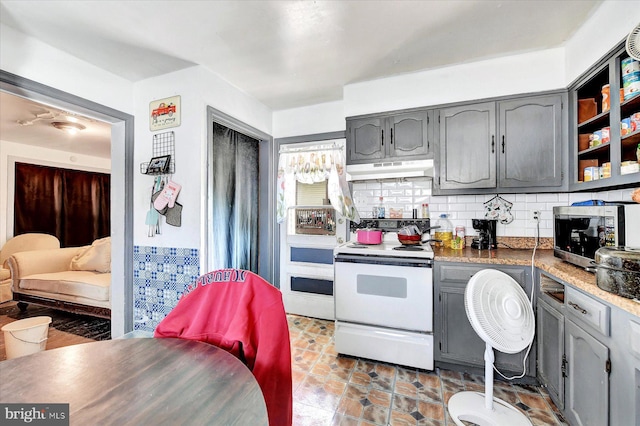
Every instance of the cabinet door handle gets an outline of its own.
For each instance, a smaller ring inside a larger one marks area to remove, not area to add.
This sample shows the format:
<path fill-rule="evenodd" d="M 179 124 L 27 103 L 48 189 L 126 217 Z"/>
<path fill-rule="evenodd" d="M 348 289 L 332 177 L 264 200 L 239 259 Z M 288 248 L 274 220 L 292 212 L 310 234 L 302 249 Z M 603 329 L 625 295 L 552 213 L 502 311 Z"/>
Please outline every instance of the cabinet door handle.
<path fill-rule="evenodd" d="M 502 152 L 504 155 L 505 151 L 505 137 L 503 134 L 502 139 Z"/>
<path fill-rule="evenodd" d="M 576 310 L 585 315 L 588 313 L 587 310 L 584 309 L 577 304 L 573 302 L 568 302 L 568 304 Z"/>
<path fill-rule="evenodd" d="M 491 153 L 495 153 L 495 135 L 492 135 L 491 148 Z"/>
<path fill-rule="evenodd" d="M 384 131 L 382 128 L 381 133 L 381 144 L 383 147 L 384 143 Z"/>
<path fill-rule="evenodd" d="M 393 145 L 393 128 L 391 128 L 390 133 L 391 131 L 390 136 L 390 144 Z"/>

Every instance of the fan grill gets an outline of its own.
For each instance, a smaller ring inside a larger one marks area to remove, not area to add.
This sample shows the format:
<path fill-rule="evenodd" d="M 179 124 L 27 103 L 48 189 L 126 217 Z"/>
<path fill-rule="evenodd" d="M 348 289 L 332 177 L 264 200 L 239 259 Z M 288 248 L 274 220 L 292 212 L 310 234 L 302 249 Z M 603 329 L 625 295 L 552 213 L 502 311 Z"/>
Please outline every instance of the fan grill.
<path fill-rule="evenodd" d="M 626 43 L 626 50 L 629 55 L 634 59 L 640 61 L 640 23 L 632 30 L 627 38 Z"/>
<path fill-rule="evenodd" d="M 529 345 L 533 338 L 535 330 L 535 321 L 533 311 L 526 294 L 514 279 L 500 271 L 492 270 L 482 270 L 474 275 L 469 282 L 465 291 L 465 310 L 475 332 L 486 342 L 499 351 L 506 353 L 516 353 L 521 351 Z"/>

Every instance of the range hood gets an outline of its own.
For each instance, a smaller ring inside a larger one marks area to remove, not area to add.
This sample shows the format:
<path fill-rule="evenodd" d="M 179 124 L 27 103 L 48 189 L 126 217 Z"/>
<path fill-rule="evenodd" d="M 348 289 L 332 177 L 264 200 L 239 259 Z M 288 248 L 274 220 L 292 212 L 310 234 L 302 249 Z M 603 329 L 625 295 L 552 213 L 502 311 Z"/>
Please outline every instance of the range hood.
<path fill-rule="evenodd" d="M 397 161 L 389 161 L 376 163 L 347 165 L 346 168 L 348 181 L 353 181 L 383 179 L 400 178 L 433 176 L 433 159 L 427 159 L 425 160 Z"/>

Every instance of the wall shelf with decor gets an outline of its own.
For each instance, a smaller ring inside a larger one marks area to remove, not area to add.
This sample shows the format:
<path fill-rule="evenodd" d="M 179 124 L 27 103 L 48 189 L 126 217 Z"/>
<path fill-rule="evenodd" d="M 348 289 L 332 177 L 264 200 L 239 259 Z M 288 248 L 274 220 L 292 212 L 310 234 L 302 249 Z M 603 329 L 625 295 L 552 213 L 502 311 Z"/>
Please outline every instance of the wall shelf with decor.
<path fill-rule="evenodd" d="M 175 174 L 175 133 L 170 131 L 153 135 L 152 146 L 152 157 L 150 161 L 141 163 L 140 166 L 140 173 L 153 176 L 172 174 Z"/>
<path fill-rule="evenodd" d="M 631 60 L 624 47 L 624 43 L 621 43 L 575 82 L 570 88 L 571 118 L 570 151 L 570 191 L 578 191 L 637 185 L 640 180 L 640 173 L 636 170 L 638 166 L 637 149 L 640 142 L 640 123 L 632 127 L 631 117 L 640 118 L 640 95 L 636 95 L 623 87 L 623 70 Z"/>

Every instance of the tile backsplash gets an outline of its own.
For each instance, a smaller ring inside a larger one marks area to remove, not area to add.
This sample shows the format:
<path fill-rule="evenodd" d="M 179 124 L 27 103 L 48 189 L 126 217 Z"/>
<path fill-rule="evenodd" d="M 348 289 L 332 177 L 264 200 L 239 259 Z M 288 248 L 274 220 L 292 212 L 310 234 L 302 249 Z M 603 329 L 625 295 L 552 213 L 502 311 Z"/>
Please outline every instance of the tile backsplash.
<path fill-rule="evenodd" d="M 147 246 L 134 246 L 134 279 L 133 288 L 134 310 L 134 330 L 153 332 L 158 324 L 174 307 L 188 285 L 196 280 L 199 275 L 199 250 L 187 248 L 153 247 Z"/>
<path fill-rule="evenodd" d="M 378 198 L 382 196 L 387 218 L 391 208 L 402 210 L 404 218 L 412 218 L 412 209 L 417 209 L 419 218 L 421 214 L 421 205 L 428 202 L 431 220 L 434 225 L 440 214 L 446 213 L 454 226 L 465 226 L 467 235 L 477 235 L 472 226 L 472 219 L 485 217 L 484 203 L 492 198 L 497 194 L 476 195 L 432 196 L 431 179 L 420 179 L 392 180 L 354 182 L 352 193 L 356 207 L 363 218 L 372 218 L 372 209 L 380 203 Z M 631 201 L 631 194 L 634 189 L 627 189 L 596 192 L 527 194 L 499 194 L 503 198 L 512 203 L 511 212 L 514 219 L 510 224 L 498 224 L 497 235 L 512 237 L 536 237 L 536 223 L 529 220 L 530 211 L 537 210 L 541 212 L 539 228 L 541 237 L 553 237 L 553 229 L 552 206 L 569 205 L 574 202 L 595 199 L 607 201 Z"/>

